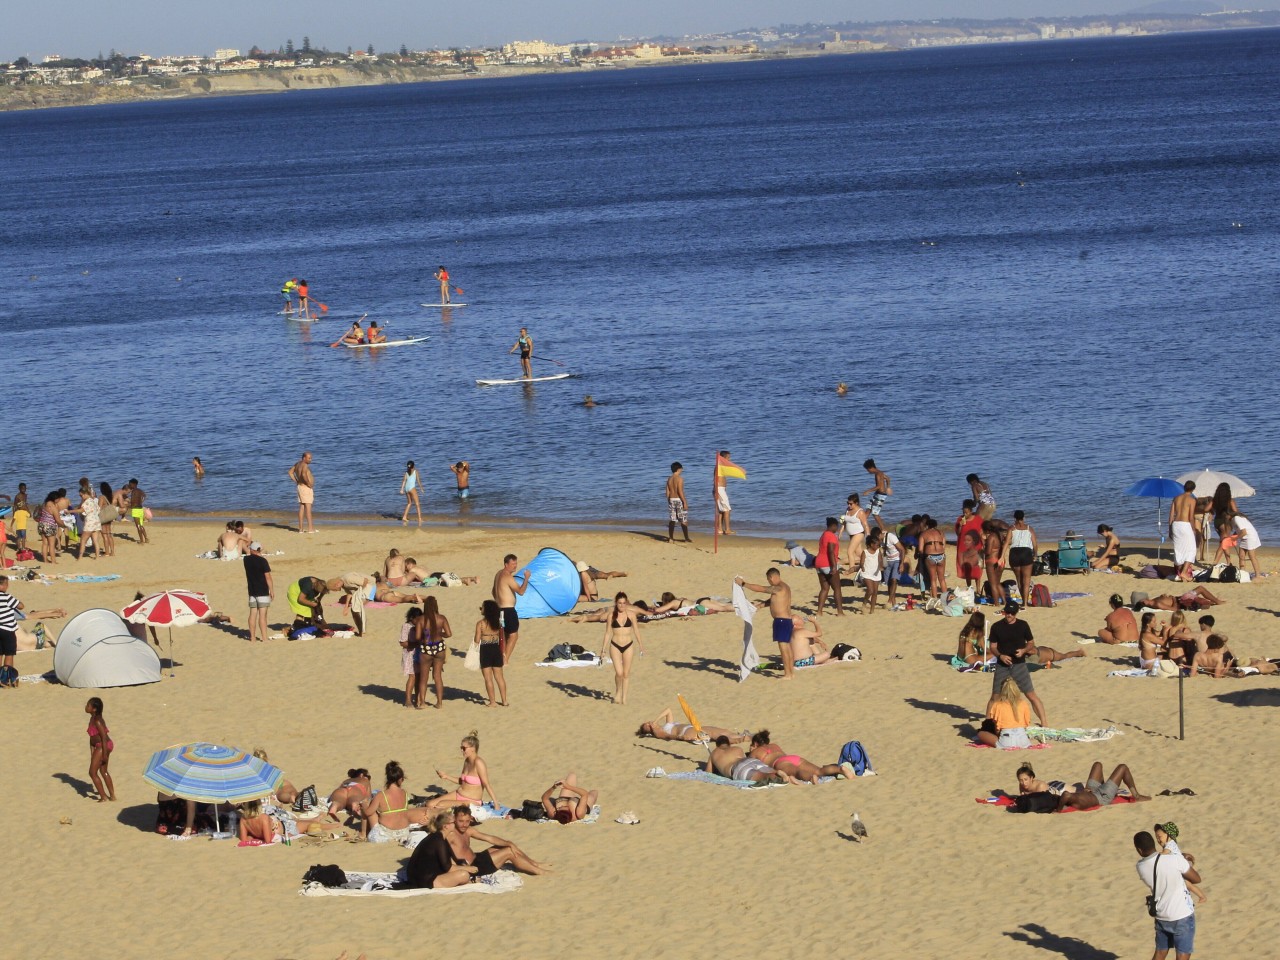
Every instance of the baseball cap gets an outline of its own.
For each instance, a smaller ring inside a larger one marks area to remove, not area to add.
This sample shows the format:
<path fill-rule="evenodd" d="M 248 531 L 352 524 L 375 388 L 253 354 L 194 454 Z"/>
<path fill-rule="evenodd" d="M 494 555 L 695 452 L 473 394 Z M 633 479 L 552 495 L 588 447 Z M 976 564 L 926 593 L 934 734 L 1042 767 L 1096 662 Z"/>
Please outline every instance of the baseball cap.
<path fill-rule="evenodd" d="M 257 541 L 253 541 L 250 545 L 250 551 L 253 552 L 262 551 L 262 545 Z"/>
<path fill-rule="evenodd" d="M 1007 602 L 1003 608 L 1003 613 L 1008 614 L 1016 614 L 1020 611 L 1020 607 L 1015 602 Z"/>
<path fill-rule="evenodd" d="M 794 540 L 788 540 L 785 545 L 785 548 L 789 550 L 793 550 L 799 547 L 799 543 Z"/>

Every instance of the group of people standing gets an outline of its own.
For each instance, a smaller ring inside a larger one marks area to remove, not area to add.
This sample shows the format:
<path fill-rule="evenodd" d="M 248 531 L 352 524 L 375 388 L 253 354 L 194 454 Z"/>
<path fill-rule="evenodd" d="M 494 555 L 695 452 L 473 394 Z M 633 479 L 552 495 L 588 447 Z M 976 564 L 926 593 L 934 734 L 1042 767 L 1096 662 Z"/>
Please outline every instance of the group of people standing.
<path fill-rule="evenodd" d="M 150 510 L 145 507 L 146 493 L 139 487 L 137 479 L 131 479 L 117 491 L 104 481 L 95 490 L 88 477 L 80 477 L 75 502 L 66 487 L 50 491 L 38 507 L 28 496 L 26 483 L 20 483 L 15 496 L 0 495 L 11 506 L 14 548 L 19 553 L 30 550 L 29 533 L 33 518 L 40 541 L 40 559 L 44 564 L 55 565 L 60 554 L 74 545 L 77 560 L 84 558 L 86 547 L 92 547 L 91 558 L 114 555 L 114 523 L 125 516 L 133 522 L 138 544 L 150 542 L 146 526 Z M 4 562 L 8 546 L 8 532 L 0 519 L 0 563 Z"/>

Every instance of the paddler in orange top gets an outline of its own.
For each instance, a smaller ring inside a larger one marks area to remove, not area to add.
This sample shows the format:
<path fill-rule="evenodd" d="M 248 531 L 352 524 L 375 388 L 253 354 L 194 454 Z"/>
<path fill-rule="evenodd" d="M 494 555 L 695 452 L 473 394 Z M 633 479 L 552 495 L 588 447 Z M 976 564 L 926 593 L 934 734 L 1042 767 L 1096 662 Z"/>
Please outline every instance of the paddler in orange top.
<path fill-rule="evenodd" d="M 299 315 L 309 319 L 313 319 L 309 309 L 308 283 L 306 279 L 300 279 L 297 284 L 297 291 L 299 299 Z"/>
<path fill-rule="evenodd" d="M 376 321 L 371 321 L 370 325 L 365 336 L 366 342 L 370 344 L 385 343 L 387 339 L 386 335 L 380 329 Z"/>
<path fill-rule="evenodd" d="M 446 304 L 450 303 L 450 280 L 448 272 L 444 266 L 440 265 L 433 275 L 439 281 L 441 294 L 441 303 Z"/>

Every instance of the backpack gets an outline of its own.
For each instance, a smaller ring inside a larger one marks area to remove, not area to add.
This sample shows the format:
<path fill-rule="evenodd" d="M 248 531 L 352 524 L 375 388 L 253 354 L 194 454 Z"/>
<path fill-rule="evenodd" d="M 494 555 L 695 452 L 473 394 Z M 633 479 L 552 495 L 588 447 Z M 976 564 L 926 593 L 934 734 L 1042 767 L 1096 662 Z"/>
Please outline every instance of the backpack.
<path fill-rule="evenodd" d="M 1038 792 L 1015 797 L 1012 811 L 1018 813 L 1052 813 L 1057 810 L 1059 799 L 1056 795 L 1048 792 Z"/>
<path fill-rule="evenodd" d="M 855 776 L 862 776 L 869 771 L 874 772 L 867 753 L 859 741 L 851 740 L 842 747 L 839 756 L 839 764 L 850 763 L 853 767 Z"/>
<path fill-rule="evenodd" d="M 1238 579 L 1238 572 L 1235 566 L 1228 564 L 1221 572 L 1218 578 L 1219 581 L 1225 583 L 1235 583 Z"/>
<path fill-rule="evenodd" d="M 535 822 L 546 818 L 546 813 L 541 801 L 526 799 L 522 803 L 519 813 L 522 818 L 526 820 Z"/>
<path fill-rule="evenodd" d="M 9 665 L 4 666 L 0 666 L 0 687 L 17 687 L 19 675 L 16 667 Z"/>
<path fill-rule="evenodd" d="M 1041 554 L 1040 561 L 1043 567 L 1048 570 L 1050 575 L 1057 575 L 1059 571 L 1059 555 L 1057 550 L 1048 550 Z M 1033 575 L 1035 575 L 1035 566 L 1033 562 Z"/>
<path fill-rule="evenodd" d="M 303 880 L 304 884 L 314 882 L 319 883 L 326 887 L 331 888 L 344 886 L 347 882 L 347 877 L 344 871 L 337 865 L 332 864 L 328 865 L 313 865 L 304 875 Z"/>
<path fill-rule="evenodd" d="M 1032 586 L 1028 603 L 1032 607 L 1052 607 L 1054 604 L 1052 600 L 1050 592 L 1044 584 L 1038 583 Z"/>
<path fill-rule="evenodd" d="M 846 643 L 837 643 L 831 648 L 830 655 L 832 660 L 849 661 L 856 661 L 861 659 L 861 655 L 860 650 L 856 647 Z"/>

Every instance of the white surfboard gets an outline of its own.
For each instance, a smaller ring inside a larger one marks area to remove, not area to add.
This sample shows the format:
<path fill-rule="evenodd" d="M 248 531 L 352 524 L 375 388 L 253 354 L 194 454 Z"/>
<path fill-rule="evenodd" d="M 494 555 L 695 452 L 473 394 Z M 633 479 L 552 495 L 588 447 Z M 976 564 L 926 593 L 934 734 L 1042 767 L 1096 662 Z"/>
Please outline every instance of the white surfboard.
<path fill-rule="evenodd" d="M 386 347 L 400 346 L 421 343 L 431 339 L 427 336 L 394 340 L 389 340 L 384 342 L 372 344 L 364 343 L 357 344 L 345 343 L 343 345 L 350 349 L 376 349 Z"/>
<path fill-rule="evenodd" d="M 539 376 L 531 378 L 503 379 L 476 379 L 476 385 L 483 386 L 509 385 L 552 381 L 566 379 L 572 377 L 572 373 L 560 373 L 551 375 Z"/>
<path fill-rule="evenodd" d="M 424 308 L 431 308 L 466 307 L 466 303 L 453 302 L 445 303 L 424 303 L 419 304 Z"/>

